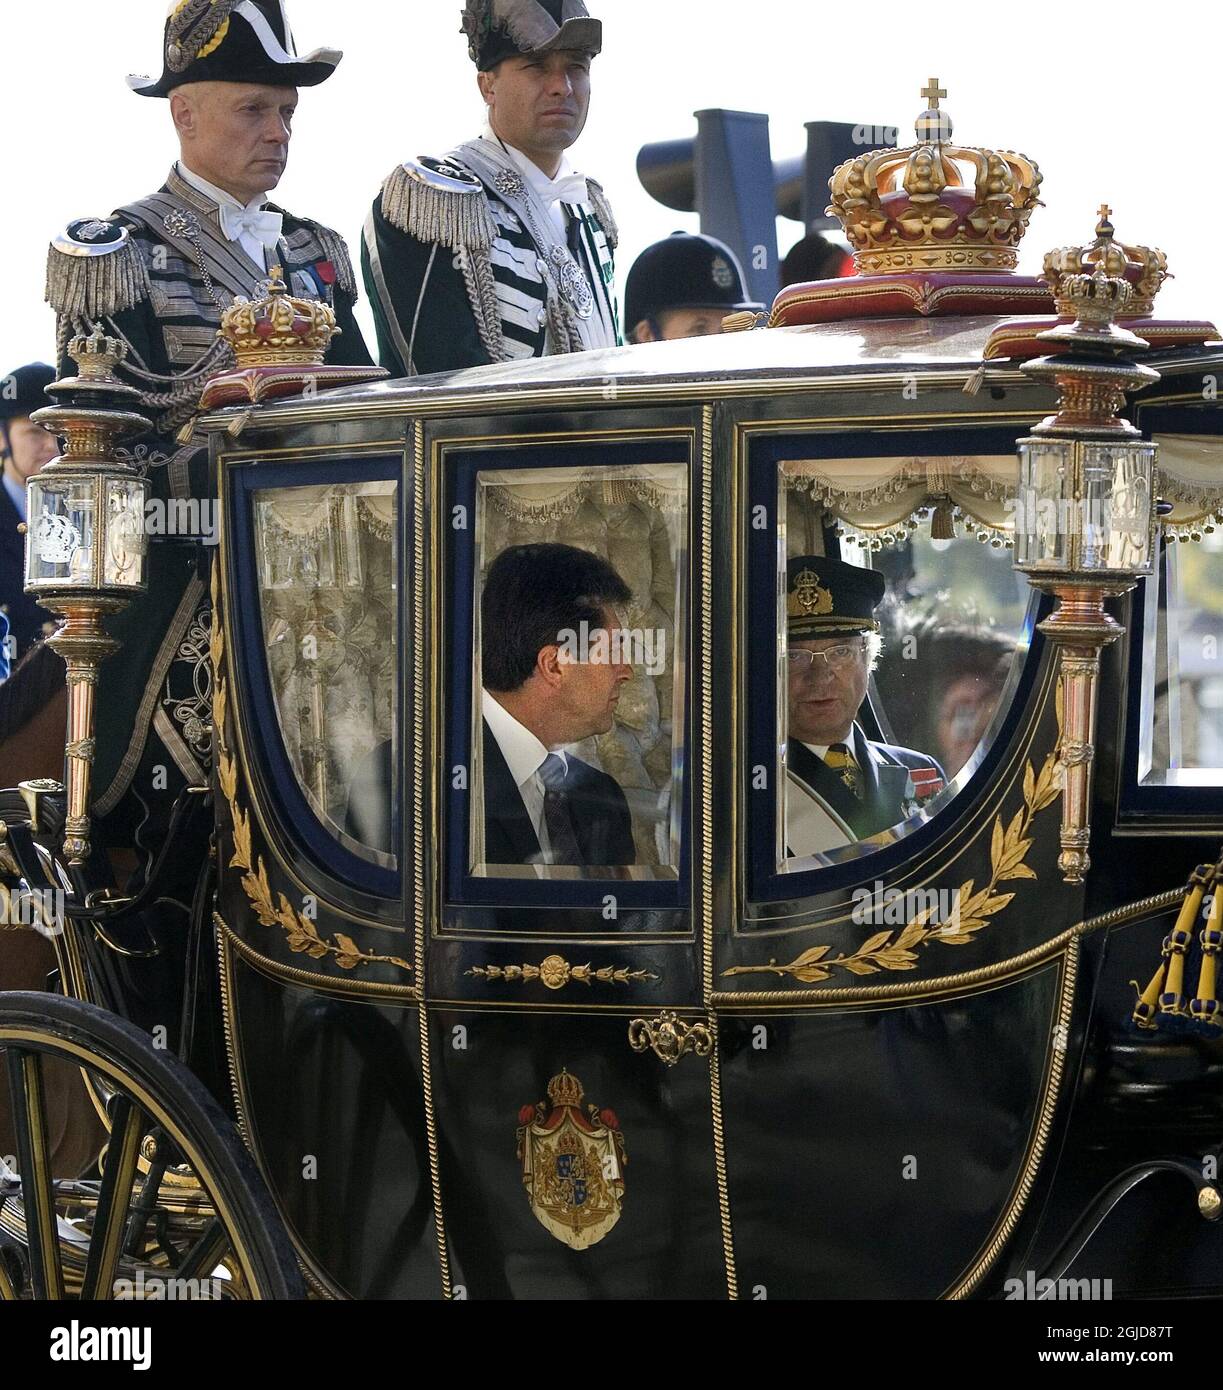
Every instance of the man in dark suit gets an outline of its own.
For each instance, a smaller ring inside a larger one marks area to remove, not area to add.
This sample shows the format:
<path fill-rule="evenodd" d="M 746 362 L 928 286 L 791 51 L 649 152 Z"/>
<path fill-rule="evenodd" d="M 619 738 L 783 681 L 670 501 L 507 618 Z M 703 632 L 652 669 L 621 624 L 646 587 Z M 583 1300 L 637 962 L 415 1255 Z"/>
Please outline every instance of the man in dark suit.
<path fill-rule="evenodd" d="M 636 862 L 631 818 L 624 792 L 613 778 L 566 751 L 569 746 L 611 729 L 622 689 L 633 669 L 610 640 L 619 627 L 613 607 L 631 599 L 629 588 L 606 560 L 564 544 L 512 546 L 495 559 L 487 574 L 481 604 L 484 840 L 482 863 L 621 866 Z"/>
<path fill-rule="evenodd" d="M 866 695 L 870 672 L 879 653 L 879 624 L 873 615 L 885 588 L 883 575 L 829 557 L 803 556 L 789 561 L 787 603 L 787 731 L 785 840 L 789 857 L 804 857 L 872 837 L 908 819 L 945 787 L 946 777 L 936 760 L 920 752 L 870 740 L 855 719 Z"/>
<path fill-rule="evenodd" d="M 17 529 L 26 519 L 26 483 L 56 456 L 56 438 L 29 420 L 30 415 L 51 403 L 44 389 L 56 379 L 52 367 L 37 362 L 20 368 L 0 380 L 0 454 L 3 460 L 3 486 L 0 490 L 0 606 L 8 620 L 8 631 L 12 639 L 6 651 L 13 664 L 55 625 L 54 617 L 24 593 L 25 559 L 25 537 Z"/>
<path fill-rule="evenodd" d="M 632 592 L 608 562 L 584 550 L 558 543 L 512 546 L 495 559 L 486 577 L 481 604 L 482 737 L 481 754 L 482 818 L 477 801 L 472 824 L 482 832 L 483 846 L 472 843 L 471 863 L 491 866 L 524 864 L 620 867 L 636 861 L 631 815 L 623 790 L 613 778 L 567 751 L 569 746 L 611 729 L 622 688 L 633 672 L 612 639 L 619 626 L 612 607 L 628 601 Z M 387 853 L 393 849 L 390 803 L 392 744 L 387 740 L 358 765 L 350 790 L 345 832 L 366 846 Z"/>

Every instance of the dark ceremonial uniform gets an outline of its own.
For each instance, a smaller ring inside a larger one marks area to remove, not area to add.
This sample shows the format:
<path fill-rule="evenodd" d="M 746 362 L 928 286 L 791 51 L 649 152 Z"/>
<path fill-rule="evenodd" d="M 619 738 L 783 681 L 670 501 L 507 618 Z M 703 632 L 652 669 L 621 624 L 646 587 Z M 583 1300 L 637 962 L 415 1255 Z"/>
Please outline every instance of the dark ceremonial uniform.
<path fill-rule="evenodd" d="M 822 747 L 809 745 L 790 733 L 786 747 L 785 836 L 788 857 L 803 857 L 865 840 L 907 820 L 946 786 L 946 776 L 936 760 L 918 751 L 870 740 L 856 721 L 843 742 Z M 788 566 L 787 633 L 789 644 L 826 638 L 857 638 L 880 629 L 873 615 L 886 587 L 882 575 L 829 557 L 804 556 L 791 559 Z"/>
<path fill-rule="evenodd" d="M 126 445 L 132 459 L 148 473 L 154 504 L 197 502 L 195 511 L 181 510 L 215 540 L 216 519 L 197 505 L 211 500 L 206 447 L 197 439 L 181 443 L 176 433 L 194 415 L 207 378 L 233 364 L 232 351 L 217 335 L 222 315 L 238 297 L 260 298 L 271 264 L 280 264 L 293 294 L 331 303 L 342 331 L 329 350 L 330 362 L 369 365 L 371 360 L 352 313 L 357 292 L 351 260 L 342 237 L 318 223 L 267 207 L 264 212 L 283 218 L 278 239 L 272 230 L 262 264 L 255 260 L 247 238 L 226 236 L 220 203 L 175 167 L 162 189 L 102 220 L 75 221 L 51 244 L 46 297 L 57 312 L 61 373 L 74 371 L 62 352 L 70 336 L 99 328 L 127 345 L 120 376 L 142 393 L 140 407 L 153 420 L 154 432 Z M 206 781 L 211 749 L 210 605 L 204 551 L 189 537 L 160 538 L 150 527 L 148 592 L 107 623 L 122 648 L 100 668 L 94 813 L 103 817 L 116 810 L 129 788 L 136 789 L 140 805 L 126 804 L 132 830 L 142 819 L 151 846 L 178 791 Z M 332 49 L 297 58 L 281 0 L 226 0 L 209 8 L 181 4 L 166 22 L 166 67 L 161 79 L 131 78 L 128 83 L 143 96 L 166 96 L 178 86 L 202 80 L 277 86 L 312 86 L 329 77 L 341 55 Z"/>
<path fill-rule="evenodd" d="M 25 520 L 24 485 L 12 483 L 6 476 L 0 484 L 0 607 L 7 618 L 6 634 L 13 639 L 9 649 L 13 665 L 38 640 L 52 632 L 56 626 L 55 617 L 24 592 L 25 568 L 25 536 L 17 529 Z M 4 380 L 5 389 L 0 391 L 0 426 L 6 431 L 10 421 L 27 417 L 51 403 L 44 390 L 55 380 L 55 370 L 39 362 L 19 368 Z M 0 443 L 7 445 L 7 439 L 0 435 Z"/>
<path fill-rule="evenodd" d="M 618 345 L 620 337 L 612 286 L 618 231 L 601 185 L 562 166 L 555 181 L 547 179 L 525 156 L 507 147 L 489 130 L 439 159 L 408 160 L 389 175 L 365 225 L 362 254 L 365 284 L 374 309 L 381 363 L 399 377 Z M 490 0 L 473 0 L 465 15 L 473 59 L 483 71 L 514 54 L 575 47 L 597 54 L 601 45 L 601 27 L 576 0 L 503 0 L 494 18 Z"/>

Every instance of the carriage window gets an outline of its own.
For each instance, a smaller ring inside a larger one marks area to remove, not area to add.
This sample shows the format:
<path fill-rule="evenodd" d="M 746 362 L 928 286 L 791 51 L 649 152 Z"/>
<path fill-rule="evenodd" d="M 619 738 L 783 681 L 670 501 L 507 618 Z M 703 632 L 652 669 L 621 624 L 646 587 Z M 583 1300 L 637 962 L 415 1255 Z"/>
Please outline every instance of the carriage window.
<path fill-rule="evenodd" d="M 1223 786 L 1223 536 L 1213 531 L 1197 543 L 1166 543 L 1155 577 L 1146 581 L 1138 782 L 1150 786 Z"/>
<path fill-rule="evenodd" d="M 909 517 L 927 490 L 931 461 L 830 460 L 782 465 L 779 496 L 778 615 L 778 867 L 789 873 L 881 848 L 940 809 L 980 764 L 1020 668 L 1035 597 L 1002 541 L 1006 481 L 1014 476 L 1013 457 L 959 461 L 966 490 L 973 491 L 975 522 L 950 502 Z M 846 497 L 860 482 L 862 528 L 848 524 Z M 892 477 L 873 486 L 870 471 L 888 465 Z"/>
<path fill-rule="evenodd" d="M 683 748 L 687 546 L 687 469 L 683 464 L 482 471 L 476 475 L 476 579 L 473 597 L 471 813 L 467 861 L 469 872 L 482 877 L 675 880 L 679 870 Z"/>
<path fill-rule="evenodd" d="M 261 490 L 254 495 L 258 574 L 263 636 L 276 713 L 290 764 L 313 810 L 332 835 L 367 862 L 393 868 L 391 785 L 395 756 L 395 718 L 397 681 L 395 565 L 396 487 L 391 481 Z"/>

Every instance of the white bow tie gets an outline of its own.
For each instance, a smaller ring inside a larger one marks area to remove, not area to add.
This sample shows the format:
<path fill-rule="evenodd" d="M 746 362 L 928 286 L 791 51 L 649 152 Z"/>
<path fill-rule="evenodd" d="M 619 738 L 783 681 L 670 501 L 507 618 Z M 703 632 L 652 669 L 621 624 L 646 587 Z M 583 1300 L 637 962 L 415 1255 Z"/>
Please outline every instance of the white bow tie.
<path fill-rule="evenodd" d="M 589 201 L 588 181 L 582 174 L 573 174 L 553 181 L 545 188 L 541 190 L 541 196 L 546 205 L 550 206 L 557 203 L 573 205 L 582 205 Z"/>
<path fill-rule="evenodd" d="M 222 231 L 229 240 L 239 242 L 244 235 L 252 237 L 267 249 L 275 249 L 283 233 L 283 215 L 277 212 L 261 211 L 250 208 L 240 208 L 226 204 L 219 207 Z"/>

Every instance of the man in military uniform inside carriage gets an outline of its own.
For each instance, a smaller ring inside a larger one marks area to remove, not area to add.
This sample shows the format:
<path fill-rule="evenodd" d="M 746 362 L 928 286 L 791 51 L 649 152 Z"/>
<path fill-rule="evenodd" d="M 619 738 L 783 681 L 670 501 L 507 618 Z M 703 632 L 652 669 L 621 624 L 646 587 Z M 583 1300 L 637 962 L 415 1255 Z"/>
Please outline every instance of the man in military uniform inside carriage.
<path fill-rule="evenodd" d="M 618 232 L 600 184 L 574 171 L 566 154 L 585 126 L 589 106 L 591 63 L 602 47 L 602 22 L 590 17 L 582 0 L 469 0 L 462 17 L 489 117 L 484 133 L 439 158 L 409 159 L 389 176 L 372 208 L 363 239 L 363 268 L 377 326 L 381 362 L 397 378 L 512 360 L 617 346 L 620 333 L 611 289 Z"/>
<path fill-rule="evenodd" d="M 869 739 L 857 719 L 880 648 L 879 624 L 874 615 L 886 587 L 883 575 L 827 556 L 800 556 L 788 563 L 786 672 L 787 713 L 785 839 L 788 857 L 804 857 L 867 839 L 909 819 L 946 786 L 946 776 L 936 760 L 923 753 Z"/>
<path fill-rule="evenodd" d="M 357 292 L 349 254 L 341 236 L 316 222 L 283 212 L 266 201 L 285 171 L 298 88 L 318 85 L 332 75 L 342 55 L 329 48 L 298 57 L 282 0 L 182 0 L 166 19 L 162 77 L 130 77 L 128 86 L 144 97 L 167 98 L 182 152 L 162 189 L 106 218 L 75 221 L 53 242 L 49 257 L 47 299 L 56 311 L 61 375 L 76 374 L 63 352 L 70 337 L 99 330 L 121 342 L 126 353 L 119 375 L 142 393 L 140 409 L 154 422 L 154 433 L 133 445 L 132 460 L 148 469 L 153 505 L 165 511 L 165 523 L 150 525 L 149 592 L 107 625 L 122 647 L 101 670 L 94 811 L 112 817 L 111 842 L 159 845 L 173 800 L 188 786 L 205 784 L 211 751 L 210 607 L 199 537 L 165 536 L 172 522 L 209 506 L 206 447 L 191 437 L 190 423 L 208 378 L 232 365 L 232 348 L 217 335 L 222 315 L 238 298 L 261 299 L 272 268 L 279 266 L 293 294 L 331 305 L 341 331 L 329 351 L 329 363 L 368 365 L 371 360 L 352 312 Z M 216 533 L 201 513 L 202 538 Z"/>

